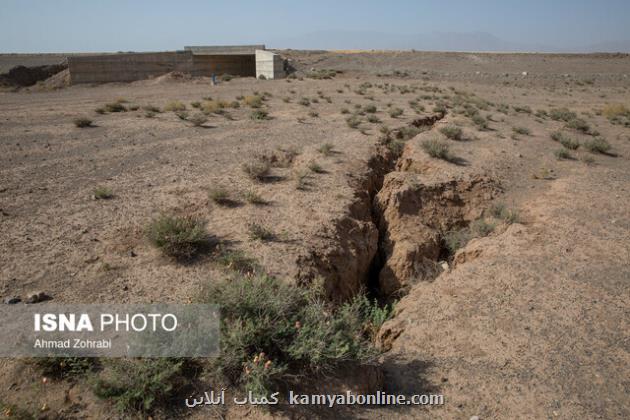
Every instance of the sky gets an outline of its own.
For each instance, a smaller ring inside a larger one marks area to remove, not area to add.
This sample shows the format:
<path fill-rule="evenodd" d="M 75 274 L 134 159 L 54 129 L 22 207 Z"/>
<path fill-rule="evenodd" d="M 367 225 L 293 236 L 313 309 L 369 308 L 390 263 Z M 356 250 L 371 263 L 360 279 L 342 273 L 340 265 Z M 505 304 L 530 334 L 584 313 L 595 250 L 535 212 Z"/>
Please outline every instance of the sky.
<path fill-rule="evenodd" d="M 325 47 L 342 49 L 352 47 L 339 35 L 340 31 L 404 36 L 440 32 L 485 32 L 510 43 L 551 46 L 561 49 L 569 49 L 612 41 L 630 41 L 630 0 L 518 0 L 455 0 L 451 1 L 415 0 L 360 1 L 328 0 L 305 1 L 295 0 L 233 1 L 169 0 L 0 0 L 0 52 L 86 52 L 109 51 L 156 51 L 181 49 L 186 45 L 220 45 L 246 43 L 263 43 L 272 48 L 299 47 L 300 37 L 312 34 L 307 48 L 318 47 L 313 34 L 331 34 Z"/>

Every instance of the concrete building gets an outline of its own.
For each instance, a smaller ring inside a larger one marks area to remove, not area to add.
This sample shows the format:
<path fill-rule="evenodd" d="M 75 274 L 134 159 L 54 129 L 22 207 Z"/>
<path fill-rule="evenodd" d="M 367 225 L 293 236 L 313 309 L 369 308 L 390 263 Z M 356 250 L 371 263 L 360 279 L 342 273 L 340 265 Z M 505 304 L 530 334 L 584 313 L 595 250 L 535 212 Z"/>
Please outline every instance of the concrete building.
<path fill-rule="evenodd" d="M 284 61 L 279 55 L 265 50 L 265 45 L 241 45 L 239 46 L 186 46 L 183 51 L 144 53 L 124 53 L 77 56 L 68 56 L 68 66 L 71 84 L 89 83 L 128 82 L 157 76 L 173 71 L 177 71 L 195 76 L 206 76 L 226 74 L 245 77 L 258 77 L 263 76 L 267 79 L 272 79 L 284 77 Z"/>

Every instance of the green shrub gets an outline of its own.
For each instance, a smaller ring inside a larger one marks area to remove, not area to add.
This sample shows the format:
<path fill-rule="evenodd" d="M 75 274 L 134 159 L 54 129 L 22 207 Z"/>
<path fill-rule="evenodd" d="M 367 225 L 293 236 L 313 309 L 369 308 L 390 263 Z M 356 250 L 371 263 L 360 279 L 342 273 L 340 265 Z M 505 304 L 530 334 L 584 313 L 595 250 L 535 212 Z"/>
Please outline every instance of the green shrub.
<path fill-rule="evenodd" d="M 43 375 L 53 377 L 59 379 L 79 376 L 91 371 L 98 365 L 98 359 L 94 358 L 80 357 L 41 357 L 34 359 L 34 363 L 42 370 Z"/>
<path fill-rule="evenodd" d="M 147 228 L 146 234 L 150 242 L 162 251 L 166 255 L 178 259 L 187 259 L 192 257 L 200 251 L 207 245 L 208 236 L 205 230 L 205 221 L 188 216 L 181 217 L 166 215 L 160 215 L 151 222 Z"/>
<path fill-rule="evenodd" d="M 377 108 L 375 105 L 371 104 L 363 107 L 363 111 L 366 113 L 370 113 L 372 114 L 377 112 Z"/>
<path fill-rule="evenodd" d="M 266 227 L 258 223 L 249 223 L 247 227 L 248 229 L 248 236 L 250 240 L 266 241 L 270 241 L 276 239 L 276 235 L 270 230 Z"/>
<path fill-rule="evenodd" d="M 380 123 L 382 121 L 375 115 L 371 114 L 366 117 L 367 121 L 371 123 L 376 124 Z"/>
<path fill-rule="evenodd" d="M 577 114 L 574 112 L 566 108 L 554 108 L 549 111 L 550 118 L 557 121 L 562 121 L 567 122 L 573 119 L 577 118 Z"/>
<path fill-rule="evenodd" d="M 559 160 L 567 160 L 572 159 L 572 156 L 568 150 L 564 149 L 559 149 L 555 151 L 554 152 L 554 156 Z"/>
<path fill-rule="evenodd" d="M 576 150 L 579 148 L 580 144 L 578 141 L 567 137 L 565 137 L 560 140 L 561 145 L 567 149 L 572 150 Z"/>
<path fill-rule="evenodd" d="M 530 135 L 531 133 L 531 132 L 528 128 L 524 127 L 513 127 L 512 130 L 514 133 L 522 135 Z"/>
<path fill-rule="evenodd" d="M 296 374 L 307 375 L 319 372 L 329 372 L 340 365 L 370 363 L 377 355 L 370 338 L 391 313 L 391 308 L 376 309 L 376 304 L 361 295 L 349 302 L 336 307 L 327 301 L 321 287 L 301 287 L 266 276 L 233 276 L 224 280 L 212 282 L 202 294 L 202 301 L 217 304 L 222 308 L 221 325 L 221 340 L 223 351 L 216 361 L 215 368 L 226 377 L 257 395 L 267 395 L 269 390 L 282 383 L 287 383 Z"/>
<path fill-rule="evenodd" d="M 449 124 L 442 127 L 438 130 L 448 138 L 454 140 L 461 140 L 463 134 L 462 129 L 458 127 L 453 124 Z"/>
<path fill-rule="evenodd" d="M 587 150 L 593 153 L 605 154 L 609 152 L 611 148 L 611 146 L 604 138 L 598 137 L 597 138 L 587 141 L 583 145 Z"/>
<path fill-rule="evenodd" d="M 515 223 L 519 221 L 519 215 L 517 211 L 509 208 L 503 203 L 495 203 L 490 210 L 492 216 L 505 222 L 509 224 Z"/>
<path fill-rule="evenodd" d="M 426 139 L 421 144 L 422 149 L 430 156 L 434 158 L 442 159 L 448 161 L 452 161 L 453 157 L 450 152 L 449 145 L 436 139 Z"/>
<path fill-rule="evenodd" d="M 331 143 L 323 143 L 318 149 L 319 152 L 325 156 L 329 156 L 333 154 L 334 152 L 334 145 Z"/>
<path fill-rule="evenodd" d="M 119 359 L 110 362 L 110 367 L 93 382 L 93 390 L 98 397 L 112 400 L 120 411 L 129 413 L 136 412 L 149 413 L 158 405 L 164 405 L 173 398 L 175 394 L 182 385 L 188 382 L 184 374 L 183 362 L 171 359 L 161 358 L 155 359 L 143 359 L 139 360 Z"/>
<path fill-rule="evenodd" d="M 394 108 L 389 111 L 389 116 L 393 118 L 397 118 L 403 115 L 404 111 L 400 108 Z"/>
<path fill-rule="evenodd" d="M 582 119 L 578 118 L 575 118 L 568 121 L 565 126 L 568 128 L 587 133 L 590 131 L 590 127 L 588 123 Z"/>
<path fill-rule="evenodd" d="M 267 120 L 271 119 L 267 111 L 260 109 L 251 112 L 250 117 L 252 120 L 259 121 Z"/>

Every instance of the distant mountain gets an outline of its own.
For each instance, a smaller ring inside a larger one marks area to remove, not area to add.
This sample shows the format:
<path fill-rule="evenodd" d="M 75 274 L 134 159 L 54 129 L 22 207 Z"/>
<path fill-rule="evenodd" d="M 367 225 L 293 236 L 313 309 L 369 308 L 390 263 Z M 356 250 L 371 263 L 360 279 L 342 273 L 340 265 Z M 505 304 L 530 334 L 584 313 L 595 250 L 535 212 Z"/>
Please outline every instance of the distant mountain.
<path fill-rule="evenodd" d="M 620 41 L 601 43 L 583 47 L 560 48 L 555 46 L 510 42 L 485 32 L 460 33 L 456 32 L 435 32 L 420 34 L 397 34 L 367 31 L 320 31 L 284 39 L 270 40 L 267 45 L 272 48 L 317 49 L 349 49 L 376 50 L 385 49 L 400 50 L 445 51 L 534 52 L 630 52 L 630 41 Z"/>

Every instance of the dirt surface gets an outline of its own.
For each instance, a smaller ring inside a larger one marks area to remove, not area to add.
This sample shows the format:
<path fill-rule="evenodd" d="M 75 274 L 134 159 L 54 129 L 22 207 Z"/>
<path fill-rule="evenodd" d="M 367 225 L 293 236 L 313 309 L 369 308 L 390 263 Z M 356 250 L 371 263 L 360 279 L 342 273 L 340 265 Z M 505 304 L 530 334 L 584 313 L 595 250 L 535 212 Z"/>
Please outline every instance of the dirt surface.
<path fill-rule="evenodd" d="M 257 259 L 266 272 L 301 285 L 323 276 L 330 298 L 343 300 L 365 286 L 396 303 L 395 316 L 380 329 L 379 344 L 384 351 L 380 361 L 387 393 L 444 394 L 444 405 L 267 412 L 259 408 L 185 411 L 183 404 L 163 417 L 224 418 L 472 418 L 628 418 L 630 414 L 630 295 L 628 285 L 630 278 L 630 130 L 599 113 L 607 104 L 630 104 L 629 56 L 625 55 L 563 55 L 419 53 L 284 52 L 301 75 L 313 68 L 344 70 L 331 80 L 296 79 L 269 81 L 240 78 L 211 87 L 209 80 L 166 77 L 126 84 L 71 87 L 54 91 L 1 92 L 0 103 L 0 289 L 3 298 L 43 290 L 59 303 L 190 302 L 204 285 L 221 275 L 221 268 L 209 255 L 184 266 L 160 255 L 142 234 L 150 219 L 163 212 L 201 217 L 214 237 Z M 43 382 L 41 373 L 31 362 L 1 360 L 0 402 L 54 418 L 120 418 L 107 402 L 94 397 L 86 380 Z M 268 91 L 264 107 L 273 119 L 255 122 L 246 103 L 228 111 L 230 118 L 215 114 L 200 128 L 167 111 L 147 119 L 142 105 L 163 107 L 172 100 L 184 101 L 192 115 L 191 102 L 208 97 L 227 100 Z M 481 218 L 494 228 L 451 254 L 444 248 L 444 234 L 466 228 Z M 240 167 L 257 154 L 275 155 L 280 160 L 264 183 L 250 180 Z M 589 124 L 590 133 L 578 132 L 547 116 L 550 110 L 566 106 Z M 382 124 L 393 129 L 419 127 L 400 152 L 383 144 Z M 362 120 L 358 130 L 348 126 L 342 107 L 353 113 L 356 104 L 377 106 L 378 124 Z M 583 145 L 561 161 L 553 153 L 563 147 L 549 136 L 558 129 Z M 450 162 L 429 157 L 421 145 L 432 138 L 447 143 L 454 158 Z M 97 114 L 93 109 L 122 98 L 141 107 L 133 112 Z M 480 130 L 455 102 L 456 96 L 474 104 L 489 127 Z M 208 190 L 221 186 L 234 195 L 234 206 L 219 206 L 208 197 Z M 250 223 L 259 223 L 274 232 L 275 240 L 266 243 L 249 239 Z M 613 147 L 606 154 L 586 152 L 584 145 L 600 135 Z M 519 215 L 511 220 L 492 216 L 490 210 L 498 202 Z M 439 129 L 454 124 L 463 130 L 460 141 L 447 139 Z M 108 200 L 93 200 L 95 187 L 109 187 L 115 196 Z M 242 194 L 255 190 L 267 204 L 249 205 Z M 72 119 L 87 116 L 95 127 L 76 128 Z M 325 142 L 334 145 L 328 156 L 318 151 Z M 395 107 L 404 110 L 398 118 L 388 115 Z M 312 99 L 309 107 L 298 103 L 303 97 Z M 447 113 L 433 108 L 444 101 Z"/>

